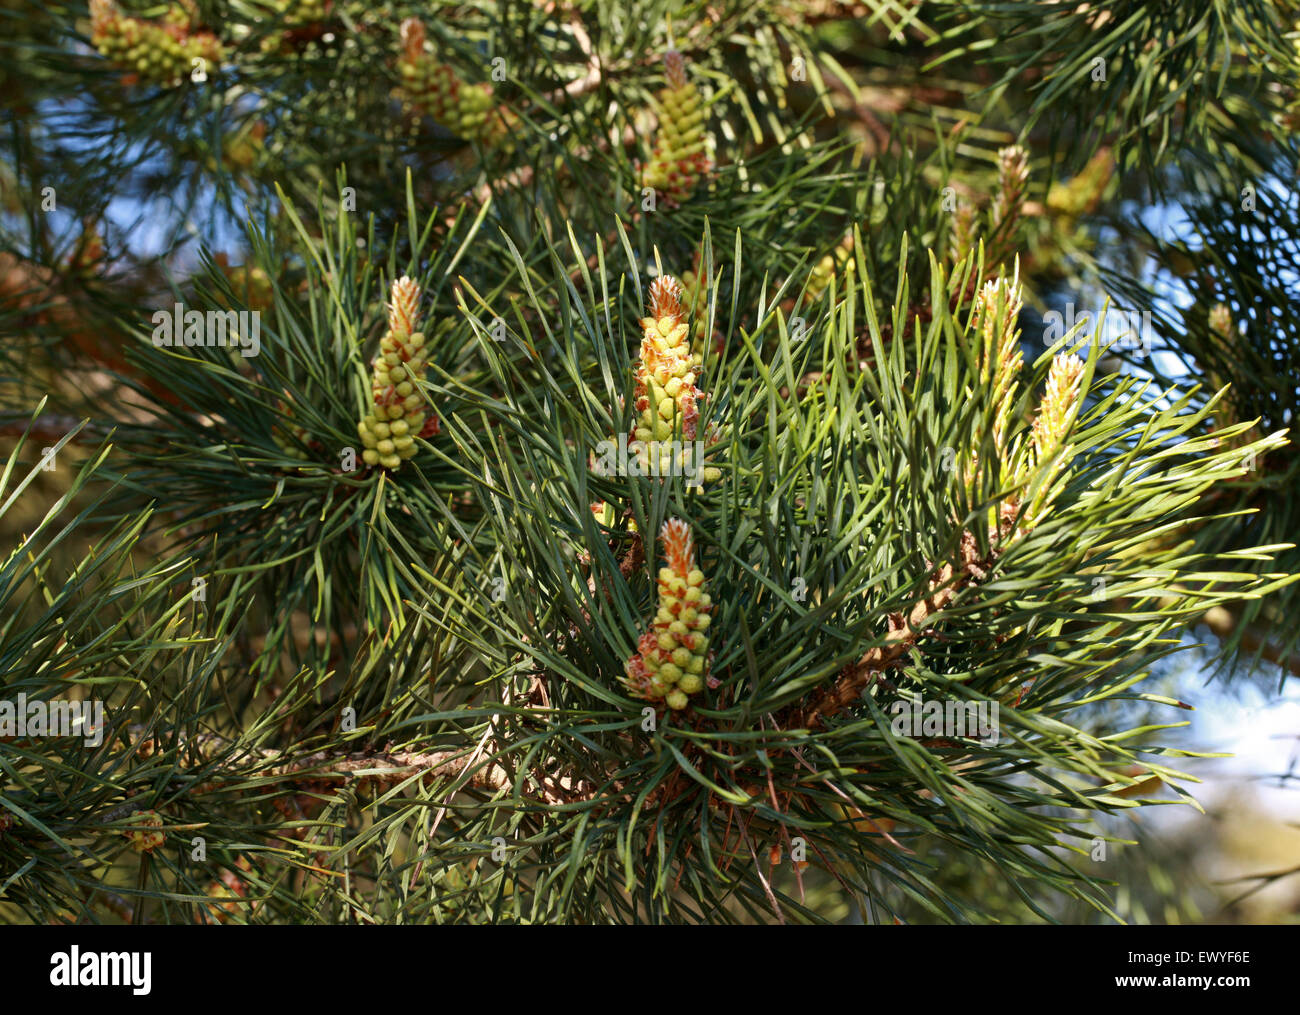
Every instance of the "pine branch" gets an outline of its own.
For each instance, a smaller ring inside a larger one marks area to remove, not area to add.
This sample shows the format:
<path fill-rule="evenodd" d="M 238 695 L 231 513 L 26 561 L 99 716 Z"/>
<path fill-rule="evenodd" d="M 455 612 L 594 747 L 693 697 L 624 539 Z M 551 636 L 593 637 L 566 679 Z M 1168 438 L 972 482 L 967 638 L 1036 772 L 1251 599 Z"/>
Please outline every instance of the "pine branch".
<path fill-rule="evenodd" d="M 242 768 L 304 788 L 321 790 L 348 784 L 377 792 L 412 779 L 419 783 L 456 782 L 458 789 L 476 789 L 502 793 L 514 786 L 511 774 L 498 763 L 479 764 L 480 753 L 455 750 L 424 752 L 402 750 L 339 752 L 321 749 L 304 755 L 295 749 L 250 748 L 218 734 L 202 733 L 191 736 L 181 735 L 175 741 L 178 765 L 182 769 L 217 763 L 220 767 L 214 781 L 227 781 Z M 582 781 L 565 778 L 551 780 L 551 786 L 539 780 L 535 800 L 553 805 L 580 799 L 590 792 Z M 131 751 L 142 759 L 169 750 L 173 745 L 167 733 L 132 725 L 127 732 Z M 105 814 L 104 821 L 113 821 L 137 809 L 126 803 Z M 488 759 L 498 756 L 490 750 Z"/>
<path fill-rule="evenodd" d="M 899 613 L 890 616 L 884 643 L 867 651 L 858 662 L 845 669 L 831 687 L 819 691 L 807 706 L 794 710 L 782 723 L 787 728 L 804 728 L 815 730 L 823 727 L 826 721 L 856 704 L 864 692 L 880 674 L 899 665 L 905 655 L 915 647 L 936 615 L 942 612 L 963 589 L 987 577 L 997 559 L 997 551 L 982 556 L 973 536 L 966 532 L 961 543 L 958 569 L 947 562 L 934 572 L 929 583 L 930 594 L 918 601 L 906 615 Z"/>

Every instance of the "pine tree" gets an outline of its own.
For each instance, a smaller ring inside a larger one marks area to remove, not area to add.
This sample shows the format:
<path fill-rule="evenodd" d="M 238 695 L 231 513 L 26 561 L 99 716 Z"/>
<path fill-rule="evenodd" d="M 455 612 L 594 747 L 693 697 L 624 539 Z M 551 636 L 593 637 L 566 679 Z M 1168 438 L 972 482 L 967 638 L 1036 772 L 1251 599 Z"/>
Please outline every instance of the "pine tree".
<path fill-rule="evenodd" d="M 1150 920 L 1178 886 L 1119 905 L 1113 884 L 1144 872 L 1096 863 L 1097 819 L 1135 811 L 1162 789 L 1191 800 L 1170 733 L 1193 690 L 1181 648 L 1208 624 L 1225 671 L 1296 674 L 1297 468 L 1286 437 L 1300 394 L 1297 9 L 1283 2 L 1136 4 L 737 2 L 439 5 L 338 0 L 102 0 L 65 4 L 0 2 L 0 87 L 9 116 L 0 147 L 4 469 L 0 470 L 0 911 L 6 920 L 57 923 L 815 922 L 856 913 L 868 922 Z M 1061 313 L 1074 294 L 1110 294 L 1107 325 Z M 1178 206 L 1190 225 L 1177 241 L 1144 213 Z"/>

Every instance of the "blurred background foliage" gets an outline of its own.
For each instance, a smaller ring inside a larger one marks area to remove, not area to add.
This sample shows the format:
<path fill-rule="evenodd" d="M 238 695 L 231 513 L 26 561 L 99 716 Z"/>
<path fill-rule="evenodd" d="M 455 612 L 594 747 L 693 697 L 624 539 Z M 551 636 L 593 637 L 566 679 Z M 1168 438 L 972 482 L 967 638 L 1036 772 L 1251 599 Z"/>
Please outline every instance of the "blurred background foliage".
<path fill-rule="evenodd" d="M 299 3 L 292 0 L 127 1 L 97 12 L 202 41 L 211 61 L 133 65 L 99 51 L 92 4 L 0 1 L 0 375 L 0 450 L 31 483 L 3 514 L 4 541 L 43 561 L 33 574 L 13 563 L 5 686 L 51 686 L 38 661 L 50 623 L 82 616 L 41 586 L 40 573 L 73 575 L 94 546 L 130 603 L 122 627 L 88 613 L 77 643 L 112 642 L 91 685 L 137 725 L 208 737 L 179 780 L 166 770 L 188 747 L 128 748 L 60 763 L 81 774 L 47 812 L 67 819 L 51 836 L 0 837 L 6 918 L 63 920 L 477 920 L 509 916 L 516 883 L 479 857 L 490 832 L 535 836 L 542 890 L 578 895 L 555 829 L 498 796 L 450 808 L 442 785 L 403 784 L 416 810 L 380 805 L 391 785 L 283 784 L 270 751 L 284 738 L 337 747 L 340 700 L 375 725 L 355 749 L 378 752 L 433 724 L 420 749 L 479 744 L 493 727 L 480 695 L 500 690 L 527 751 L 544 740 L 517 640 L 547 629 L 536 615 L 494 628 L 480 578 L 504 570 L 503 528 L 491 511 L 496 485 L 467 453 L 498 466 L 578 459 L 559 442 L 491 442 L 548 419 L 615 424 L 646 282 L 657 269 L 707 282 L 696 308 L 723 340 L 722 361 L 750 380 L 717 385 L 718 405 L 755 411 L 779 390 L 754 382 L 787 321 L 826 321 L 850 288 L 875 302 L 879 341 L 914 340 L 935 314 L 928 250 L 954 273 L 982 236 L 988 275 L 1017 258 L 1024 287 L 1023 346 L 1031 364 L 1051 345 L 1051 314 L 1115 309 L 1150 313 L 1151 331 L 1097 359 L 1098 373 L 1183 386 L 1222 453 L 1292 426 L 1300 387 L 1296 122 L 1300 121 L 1300 11 L 1283 2 L 707 2 Z M 1138 813 L 1098 818 L 1109 852 L 1084 897 L 1055 883 L 1028 897 L 1000 857 L 921 834 L 905 841 L 928 881 L 995 921 L 1295 921 L 1300 908 L 1294 829 L 1246 796 L 1181 824 Z M 369 382 L 358 348 L 382 335 L 387 282 L 407 271 L 421 282 L 441 427 L 414 478 L 393 483 L 339 469 Z M 1201 673 L 1216 678 L 1198 708 L 1250 694 L 1290 695 L 1300 660 L 1295 584 L 1183 614 L 1181 639 L 1210 647 L 1152 661 L 1146 693 L 1181 700 Z M 1300 527 L 1297 455 L 1277 446 L 1212 488 L 1195 524 L 1170 537 L 1190 555 L 1293 543 Z M 660 125 L 663 54 L 680 50 L 703 104 L 712 168 L 681 207 L 646 210 L 642 185 Z M 403 89 L 401 23 L 415 16 L 426 28 L 428 59 L 448 68 L 456 95 L 481 94 L 510 127 L 504 137 L 460 138 Z M 783 866 L 773 886 L 802 902 L 789 918 L 914 922 L 951 918 L 890 882 L 876 896 L 814 867 L 798 879 Z M 261 310 L 264 358 L 196 348 L 185 362 L 148 342 L 150 312 L 173 305 Z M 221 845 L 205 868 L 126 851 L 119 827 L 136 796 Z M 1074 722 L 1095 732 L 1156 727 L 1168 716 L 1147 701 L 1108 699 Z M 49 759 L 21 753 L 5 761 L 6 800 L 48 797 Z M 863 312 L 827 346 L 862 375 L 884 369 Z M 1292 548 L 1219 562 L 1252 576 L 1300 573 L 1300 554 Z M 553 518 L 531 572 L 543 575 L 553 546 L 591 539 L 595 522 Z M 773 918 L 756 881 L 716 910 L 745 921 Z M 415 811 L 462 829 L 463 855 L 436 849 Z M 1025 173 L 1011 204 L 1007 154 L 1022 145 Z M 282 863 L 247 863 L 251 843 L 277 842 Z M 787 357 L 792 385 L 832 366 Z M 568 489 L 523 490 L 514 496 L 553 507 Z M 38 453 L 77 428 L 49 473 Z M 200 575 L 215 575 L 203 610 L 187 594 Z M 71 588 L 80 603 L 104 598 L 89 576 Z M 241 767 L 249 749 L 268 751 L 265 769 Z M 379 850 L 375 865 L 349 869 L 349 856 Z M 602 565 L 633 531 L 623 519 Z M 639 506 L 642 532 L 665 503 Z M 495 316 L 508 326 L 503 344 L 486 334 Z M 84 776 L 111 756 L 112 778 Z M 429 670 L 459 674 L 435 690 Z"/>

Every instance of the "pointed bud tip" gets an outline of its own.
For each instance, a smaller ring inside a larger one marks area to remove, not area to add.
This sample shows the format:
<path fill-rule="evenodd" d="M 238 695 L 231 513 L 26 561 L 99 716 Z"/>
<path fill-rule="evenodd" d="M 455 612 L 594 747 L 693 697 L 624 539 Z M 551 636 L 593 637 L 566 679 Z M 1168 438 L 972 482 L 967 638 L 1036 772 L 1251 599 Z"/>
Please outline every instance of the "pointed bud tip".
<path fill-rule="evenodd" d="M 426 36 L 425 29 L 419 18 L 411 16 L 404 19 L 400 25 L 400 37 L 407 62 L 413 63 L 417 61 L 422 54 Z"/>
<path fill-rule="evenodd" d="M 674 48 L 665 53 L 664 60 L 665 71 L 670 87 L 674 89 L 680 89 L 686 85 L 685 57 Z"/>
<path fill-rule="evenodd" d="M 666 275 L 652 281 L 649 290 L 650 317 L 657 319 L 671 317 L 680 318 L 682 314 L 681 298 L 682 292 L 680 283 L 672 276 Z"/>
<path fill-rule="evenodd" d="M 676 573 L 684 576 L 692 569 L 694 552 L 692 534 L 688 524 L 680 518 L 673 518 L 665 521 L 661 529 L 660 537 L 664 547 L 664 555 L 669 567 Z"/>
<path fill-rule="evenodd" d="M 392 283 L 390 291 L 390 299 L 388 321 L 390 331 L 399 334 L 412 334 L 416 329 L 419 303 L 421 292 L 417 283 L 408 276 L 403 276 Z"/>

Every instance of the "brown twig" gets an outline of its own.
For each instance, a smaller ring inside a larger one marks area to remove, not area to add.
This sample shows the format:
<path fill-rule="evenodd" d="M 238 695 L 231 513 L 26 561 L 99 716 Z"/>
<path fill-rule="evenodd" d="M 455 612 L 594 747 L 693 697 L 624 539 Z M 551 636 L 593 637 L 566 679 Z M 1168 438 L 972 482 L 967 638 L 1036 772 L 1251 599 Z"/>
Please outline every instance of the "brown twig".
<path fill-rule="evenodd" d="M 919 639 L 935 614 L 946 608 L 958 591 L 976 577 L 986 573 L 993 562 L 979 560 L 975 538 L 966 532 L 962 540 L 959 570 L 946 563 L 935 571 L 929 582 L 930 593 L 917 602 L 907 614 L 895 613 L 888 618 L 888 630 L 883 644 L 868 650 L 858 661 L 843 670 L 834 685 L 819 692 L 808 705 L 791 716 L 784 727 L 815 729 L 821 727 L 826 719 L 850 707 L 880 673 L 898 664 Z"/>
<path fill-rule="evenodd" d="M 27 416 L 6 420 L 0 423 L 0 437 L 19 437 L 25 434 L 36 440 L 56 442 L 81 425 L 83 421 L 73 416 L 52 416 L 41 416 L 34 420 Z M 70 443 L 94 443 L 103 438 L 99 428 L 89 423 L 70 439 Z"/>
<path fill-rule="evenodd" d="M 426 752 L 400 751 L 336 753 L 324 750 L 296 757 L 291 751 L 262 748 L 238 748 L 234 741 L 217 734 L 203 733 L 182 740 L 186 751 L 178 760 L 181 766 L 204 763 L 222 752 L 231 751 L 226 763 L 249 762 L 286 781 L 321 785 L 352 784 L 382 788 L 419 776 L 421 782 L 450 778 L 459 781 L 461 787 L 499 792 L 513 786 L 512 776 L 503 766 L 494 763 L 476 767 L 480 753 L 457 750 Z M 569 802 L 589 791 L 584 783 L 562 778 L 550 786 L 539 786 L 538 798 L 547 803 Z M 131 727 L 128 733 L 137 752 L 145 757 L 163 748 L 164 736 L 149 733 L 142 727 Z M 132 812 L 138 805 L 129 802 L 104 815 L 108 822 Z"/>

